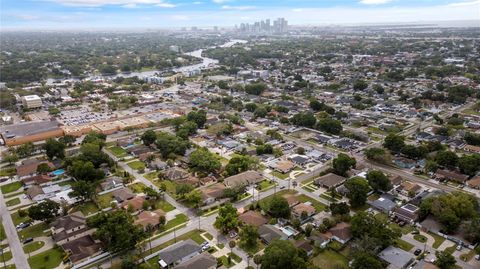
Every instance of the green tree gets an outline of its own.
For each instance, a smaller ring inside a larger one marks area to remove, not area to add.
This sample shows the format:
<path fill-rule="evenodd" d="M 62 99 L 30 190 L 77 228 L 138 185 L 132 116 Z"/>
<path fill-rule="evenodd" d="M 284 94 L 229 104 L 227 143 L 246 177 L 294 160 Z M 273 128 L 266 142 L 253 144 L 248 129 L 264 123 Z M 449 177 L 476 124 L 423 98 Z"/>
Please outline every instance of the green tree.
<path fill-rule="evenodd" d="M 157 136 L 157 141 L 156 139 L 155 144 L 164 158 L 168 157 L 172 154 L 183 156 L 188 148 L 190 147 L 190 143 L 186 140 L 184 140 L 178 137 L 164 132 L 160 132 Z"/>
<path fill-rule="evenodd" d="M 102 170 L 96 169 L 95 168 L 93 164 L 89 161 L 85 162 L 81 160 L 75 160 L 72 165 L 68 167 L 68 171 L 71 176 L 78 180 L 89 181 L 96 181 L 104 178 L 105 176 Z"/>
<path fill-rule="evenodd" d="M 239 234 L 240 238 L 241 246 L 246 249 L 252 249 L 256 248 L 257 244 L 257 240 L 259 236 L 259 235 L 258 231 L 256 227 L 251 225 L 246 225 L 240 230 Z"/>
<path fill-rule="evenodd" d="M 54 159 L 55 157 L 61 159 L 65 158 L 65 144 L 62 143 L 52 138 L 50 138 L 46 140 L 44 147 L 44 148 L 49 159 Z"/>
<path fill-rule="evenodd" d="M 51 171 L 51 169 L 49 165 L 47 164 L 49 163 L 42 163 L 37 166 L 37 173 L 41 174 L 45 174 Z"/>
<path fill-rule="evenodd" d="M 369 214 L 365 212 L 360 212 L 353 216 L 350 222 L 353 237 L 360 239 L 366 237 L 373 242 L 373 246 L 379 248 L 377 249 L 382 249 L 392 244 L 393 244 L 394 240 L 401 236 L 401 231 L 392 229 L 387 218 L 382 218 Z"/>
<path fill-rule="evenodd" d="M 124 210 L 119 210 L 106 213 L 103 212 L 87 219 L 87 225 L 92 228 L 97 228 L 94 233 L 94 237 L 102 241 L 105 245 L 108 251 L 119 252 L 133 249 L 145 236 L 143 230 L 134 224 L 133 217 Z"/>
<path fill-rule="evenodd" d="M 32 155 L 35 149 L 34 145 L 32 142 L 28 142 L 26 143 L 21 145 L 16 148 L 16 153 L 17 153 L 19 157 L 24 158 Z"/>
<path fill-rule="evenodd" d="M 200 191 L 197 190 L 193 190 L 191 191 L 185 195 L 185 201 L 188 203 L 192 204 L 194 208 L 198 208 L 200 205 L 202 201 L 202 196 Z"/>
<path fill-rule="evenodd" d="M 287 200 L 281 196 L 276 195 L 272 197 L 268 203 L 268 211 L 271 216 L 275 218 L 283 218 L 288 219 L 290 216 L 290 208 Z"/>
<path fill-rule="evenodd" d="M 455 152 L 449 151 L 440 151 L 442 152 L 438 152 L 435 158 L 435 161 L 440 165 L 445 167 L 454 168 L 457 166 L 458 162 L 458 157 Z"/>
<path fill-rule="evenodd" d="M 385 137 L 384 141 L 383 146 L 391 151 L 396 153 L 400 152 L 405 145 L 405 138 L 402 136 L 394 134 L 389 134 Z"/>
<path fill-rule="evenodd" d="M 353 85 L 354 90 L 357 91 L 362 91 L 368 87 L 368 83 L 363 80 L 356 80 Z"/>
<path fill-rule="evenodd" d="M 83 201 L 92 200 L 96 193 L 96 184 L 92 182 L 88 182 L 83 180 L 78 180 L 72 184 L 72 190 L 68 195 L 71 197 L 76 197 Z"/>
<path fill-rule="evenodd" d="M 332 214 L 333 215 L 345 215 L 349 214 L 350 210 L 350 208 L 347 203 L 343 202 L 339 203 L 331 203 L 329 207 Z"/>
<path fill-rule="evenodd" d="M 313 128 L 314 127 L 317 120 L 316 121 L 315 115 L 311 112 L 307 111 L 305 112 L 300 112 L 296 114 L 292 117 L 290 118 L 290 122 L 295 125 L 300 126 L 311 128 Z"/>
<path fill-rule="evenodd" d="M 369 184 L 372 188 L 373 190 L 378 191 L 386 191 L 391 190 L 392 186 L 389 179 L 388 178 L 383 172 L 376 170 L 372 170 L 367 173 L 366 178 Z"/>
<path fill-rule="evenodd" d="M 204 110 L 199 110 L 197 111 L 192 111 L 187 114 L 187 119 L 196 123 L 198 129 L 199 128 L 203 128 L 207 120 L 207 112 Z"/>
<path fill-rule="evenodd" d="M 11 154 L 6 154 L 2 157 L 3 161 L 9 164 L 12 164 L 18 161 L 19 159 L 18 155 L 15 153 L 9 153 Z"/>
<path fill-rule="evenodd" d="M 474 154 L 470 155 L 465 155 L 459 158 L 458 165 L 459 168 L 461 172 L 471 176 L 477 175 L 476 174 L 479 170 L 480 172 L 480 154 Z"/>
<path fill-rule="evenodd" d="M 307 269 L 306 256 L 302 254 L 300 250 L 295 247 L 290 241 L 284 240 L 273 240 L 266 248 L 262 257 L 261 262 L 261 268 L 264 269 L 293 268 L 298 269 Z"/>
<path fill-rule="evenodd" d="M 100 148 L 101 150 L 105 144 L 106 139 L 106 135 L 94 131 L 90 131 L 85 137 L 82 142 L 82 144 L 91 143 L 97 144 Z"/>
<path fill-rule="evenodd" d="M 367 195 L 370 190 L 370 189 L 369 185 L 367 181 L 359 177 L 355 177 L 346 181 L 344 185 L 347 188 L 349 192 L 348 191 L 347 197 L 349 198 L 350 204 L 353 208 L 357 208 L 362 206 L 365 205 L 367 199 Z"/>
<path fill-rule="evenodd" d="M 364 153 L 367 158 L 367 159 L 380 163 L 386 164 L 390 164 L 391 162 L 391 157 L 383 148 L 371 147 L 373 148 L 368 148 L 364 150 Z"/>
<path fill-rule="evenodd" d="M 258 160 L 254 158 L 248 156 L 238 155 L 240 156 L 235 156 L 229 160 L 229 161 L 225 168 L 226 173 L 230 176 L 238 174 L 242 172 L 243 172 L 254 169 L 258 164 Z"/>
<path fill-rule="evenodd" d="M 342 125 L 340 121 L 329 117 L 327 117 L 319 119 L 314 128 L 327 133 L 337 135 L 341 133 L 343 129 Z"/>
<path fill-rule="evenodd" d="M 156 135 L 155 131 L 151 130 L 148 130 L 142 134 L 141 139 L 144 145 L 149 146 L 154 143 L 156 139 Z"/>
<path fill-rule="evenodd" d="M 439 267 L 441 269 L 451 269 L 456 268 L 456 261 L 452 254 L 446 251 L 437 251 L 435 254 L 436 258 L 435 265 Z"/>
<path fill-rule="evenodd" d="M 217 171 L 221 168 L 221 164 L 217 156 L 209 151 L 207 148 L 199 148 L 190 154 L 189 161 L 189 166 L 195 170 L 204 172 L 209 173 Z"/>
<path fill-rule="evenodd" d="M 364 252 L 358 252 L 354 254 L 354 258 L 352 264 L 351 263 L 351 268 L 356 269 L 382 269 L 383 267 L 381 261 L 380 261 L 374 256 L 368 253 Z"/>
<path fill-rule="evenodd" d="M 70 146 L 74 143 L 76 142 L 76 138 L 74 136 L 70 135 L 66 135 L 61 137 L 60 137 L 58 141 L 66 145 L 66 146 Z"/>
<path fill-rule="evenodd" d="M 245 86 L 245 92 L 249 94 L 256 95 L 260 95 L 267 89 L 267 85 L 263 83 L 253 83 Z"/>
<path fill-rule="evenodd" d="M 28 215 L 31 219 L 36 220 L 48 222 L 52 221 L 55 217 L 59 215 L 60 205 L 52 200 L 47 199 L 42 202 L 35 205 L 30 206 L 28 209 Z"/>
<path fill-rule="evenodd" d="M 333 160 L 333 164 L 332 164 L 334 172 L 339 175 L 344 176 L 345 176 L 348 171 L 356 165 L 356 161 L 355 158 L 349 156 L 343 153 L 341 153 Z"/>
<path fill-rule="evenodd" d="M 220 207 L 219 212 L 214 223 L 214 227 L 220 230 L 223 234 L 227 234 L 229 231 L 237 229 L 239 222 L 238 218 L 237 209 L 230 203 L 228 203 L 224 206 Z"/>

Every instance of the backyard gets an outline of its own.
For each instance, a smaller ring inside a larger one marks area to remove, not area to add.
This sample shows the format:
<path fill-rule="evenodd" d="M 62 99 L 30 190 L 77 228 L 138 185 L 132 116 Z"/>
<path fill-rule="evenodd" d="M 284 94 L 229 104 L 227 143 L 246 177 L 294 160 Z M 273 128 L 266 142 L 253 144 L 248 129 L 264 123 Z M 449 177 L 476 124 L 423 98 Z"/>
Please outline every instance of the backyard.
<path fill-rule="evenodd" d="M 326 250 L 322 251 L 322 252 L 312 259 L 313 264 L 323 269 L 329 269 L 348 268 L 348 259 L 339 253 L 329 249 Z"/>
<path fill-rule="evenodd" d="M 64 254 L 58 246 L 57 248 L 53 248 L 51 249 L 36 255 L 28 259 L 29 264 L 32 269 L 52 269 L 58 267 L 62 261 Z"/>
<path fill-rule="evenodd" d="M 145 164 L 142 162 L 138 160 L 137 160 L 127 163 L 128 166 L 135 170 L 141 170 L 145 169 Z"/>
<path fill-rule="evenodd" d="M 121 158 L 127 156 L 128 154 L 123 148 L 116 146 L 114 146 L 107 149 L 118 158 Z"/>

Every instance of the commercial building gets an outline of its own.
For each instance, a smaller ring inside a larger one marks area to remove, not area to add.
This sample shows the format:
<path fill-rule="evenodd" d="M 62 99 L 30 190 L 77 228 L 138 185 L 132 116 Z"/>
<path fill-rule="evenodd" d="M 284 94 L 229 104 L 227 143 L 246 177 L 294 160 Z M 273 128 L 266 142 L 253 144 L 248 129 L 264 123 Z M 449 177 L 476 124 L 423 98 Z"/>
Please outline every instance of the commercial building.
<path fill-rule="evenodd" d="M 37 95 L 28 95 L 22 97 L 22 103 L 25 108 L 29 108 L 29 109 L 42 107 L 42 102 L 41 98 Z"/>
<path fill-rule="evenodd" d="M 63 130 L 60 128 L 60 124 L 56 121 L 42 121 L 38 122 L 28 122 L 0 127 L 0 134 L 3 139 L 8 146 L 13 146 L 23 144 L 29 142 L 33 142 L 42 141 L 51 138 L 63 136 L 64 134 Z"/>

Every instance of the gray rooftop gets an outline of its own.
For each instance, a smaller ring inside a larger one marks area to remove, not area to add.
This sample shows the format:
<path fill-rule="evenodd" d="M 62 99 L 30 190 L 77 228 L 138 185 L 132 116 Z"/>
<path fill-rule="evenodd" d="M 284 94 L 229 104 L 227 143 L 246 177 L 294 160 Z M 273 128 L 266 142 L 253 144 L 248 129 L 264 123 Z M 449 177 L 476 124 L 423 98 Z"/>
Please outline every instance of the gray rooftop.
<path fill-rule="evenodd" d="M 390 268 L 400 268 L 398 269 L 405 268 L 414 260 L 415 260 L 415 256 L 412 254 L 408 252 L 398 248 L 391 246 L 389 246 L 380 253 L 379 256 L 381 259 L 390 264 Z"/>
<path fill-rule="evenodd" d="M 171 264 L 191 255 L 196 252 L 198 253 L 201 249 L 199 245 L 191 239 L 187 239 L 189 240 L 182 241 L 174 244 L 166 248 L 159 253 L 159 257 L 161 261 L 162 260 L 167 264 Z"/>
<path fill-rule="evenodd" d="M 7 139 L 15 137 L 20 137 L 38 134 L 39 133 L 51 131 L 58 129 L 60 124 L 56 121 L 42 121 L 38 122 L 28 122 L 0 127 L 0 133 L 3 137 Z"/>

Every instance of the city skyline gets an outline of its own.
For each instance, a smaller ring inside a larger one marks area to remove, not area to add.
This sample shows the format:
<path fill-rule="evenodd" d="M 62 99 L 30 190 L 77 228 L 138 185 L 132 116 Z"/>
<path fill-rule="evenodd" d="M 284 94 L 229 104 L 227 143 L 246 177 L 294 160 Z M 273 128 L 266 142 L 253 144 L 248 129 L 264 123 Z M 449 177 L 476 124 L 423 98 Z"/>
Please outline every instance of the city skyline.
<path fill-rule="evenodd" d="M 3 0 L 1 4 L 1 30 L 70 29 L 95 30 L 102 29 L 120 29 L 135 28 L 135 29 L 195 27 L 230 27 L 263 19 L 284 17 L 292 25 L 314 25 L 391 23 L 400 22 L 404 23 L 421 22 L 470 20 L 476 22 L 480 17 L 480 0 L 444 0 L 438 1 L 382 0 L 300 1 L 275 1 L 231 0 L 190 1 L 176 0 L 49 0 L 39 1 L 23 0 L 19 1 Z"/>

